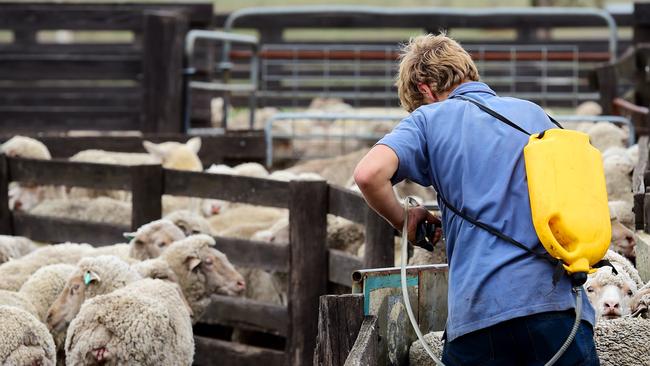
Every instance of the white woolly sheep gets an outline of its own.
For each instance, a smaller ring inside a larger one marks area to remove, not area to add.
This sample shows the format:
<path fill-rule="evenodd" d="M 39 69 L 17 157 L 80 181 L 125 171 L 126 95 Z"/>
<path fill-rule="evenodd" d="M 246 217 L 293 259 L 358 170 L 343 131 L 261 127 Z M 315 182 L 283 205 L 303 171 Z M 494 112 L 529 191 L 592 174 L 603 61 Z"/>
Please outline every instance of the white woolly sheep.
<path fill-rule="evenodd" d="M 251 162 L 247 163 L 243 163 L 233 167 L 233 169 L 236 175 L 251 177 L 259 178 L 263 178 L 268 177 L 269 173 L 264 166 L 258 163 Z"/>
<path fill-rule="evenodd" d="M 631 309 L 633 316 L 640 316 L 644 318 L 650 318 L 650 282 L 640 289 L 637 292 L 632 299 L 631 304 Z"/>
<path fill-rule="evenodd" d="M 109 293 L 141 278 L 138 272 L 133 269 L 125 262 L 114 256 L 100 256 L 81 259 L 76 266 L 75 271 L 69 276 L 63 289 L 47 311 L 46 320 L 49 329 L 57 339 L 59 334 L 65 334 L 69 324 L 77 314 L 83 302 L 96 296 Z"/>
<path fill-rule="evenodd" d="M 164 260 L 160 258 L 155 258 L 137 262 L 131 265 L 132 269 L 133 269 L 139 273 L 141 277 L 146 278 L 158 279 L 163 280 L 169 281 L 174 283 L 178 283 L 178 278 L 171 268 L 169 264 Z"/>
<path fill-rule="evenodd" d="M 29 239 L 24 237 L 16 236 L 0 235 L 0 264 L 7 262 L 7 261 L 19 258 L 31 252 L 37 248 L 35 244 Z"/>
<path fill-rule="evenodd" d="M 86 221 L 98 222 L 126 226 L 130 225 L 131 219 L 131 204 L 123 201 L 107 197 L 87 198 L 82 197 L 71 199 L 52 199 L 44 200 L 31 210 L 30 214 L 42 216 L 58 217 Z"/>
<path fill-rule="evenodd" d="M 167 262 L 179 280 L 179 284 L 194 314 L 194 320 L 198 320 L 209 304 L 211 295 L 218 294 L 234 296 L 242 294 L 246 287 L 243 277 L 238 273 L 225 255 L 214 248 L 215 240 L 209 236 L 201 234 L 191 236 L 175 242 L 161 254 L 161 258 Z"/>
<path fill-rule="evenodd" d="M 632 199 L 632 174 L 634 167 L 631 163 L 628 158 L 618 155 L 614 155 L 607 158 L 603 163 L 606 181 L 606 186 L 608 194 L 608 199 L 612 201 L 621 200 L 630 202 Z"/>
<path fill-rule="evenodd" d="M 342 186 L 346 186 L 352 176 L 357 163 L 365 156 L 369 149 L 362 149 L 351 153 L 332 158 L 311 160 L 296 165 L 286 170 L 295 174 L 310 172 L 318 174 L 330 183 Z"/>
<path fill-rule="evenodd" d="M 124 234 L 131 239 L 129 240 L 130 247 L 130 256 L 135 259 L 142 260 L 158 257 L 164 249 L 168 247 L 175 241 L 185 238 L 183 231 L 171 221 L 166 219 L 161 219 L 142 225 L 136 232 Z"/>
<path fill-rule="evenodd" d="M 16 135 L 2 144 L 0 147 L 0 151 L 4 154 L 10 157 L 17 157 L 33 159 L 50 160 L 52 157 L 47 147 L 41 142 L 32 138 L 24 136 Z"/>
<path fill-rule="evenodd" d="M 0 337 L 0 363 L 4 365 L 31 365 L 54 366 L 56 363 L 56 354 L 54 342 L 52 337 L 44 324 L 39 321 L 33 315 L 22 309 L 12 306 L 0 306 L 0 324 L 2 324 L 2 337 Z"/>
<path fill-rule="evenodd" d="M 587 134 L 589 135 L 592 145 L 602 152 L 606 151 L 609 148 L 617 146 L 621 147 L 625 147 L 629 136 L 624 130 L 611 123 L 604 122 L 602 123 L 596 123 L 588 129 Z"/>
<path fill-rule="evenodd" d="M 622 318 L 618 319 L 597 322 L 594 332 L 594 337 L 596 345 L 596 349 L 600 360 L 600 364 L 604 366 L 626 366 L 647 365 L 650 352 L 650 339 L 647 338 L 650 333 L 650 320 L 639 318 Z"/>
<path fill-rule="evenodd" d="M 213 232 L 218 235 L 222 232 L 230 229 L 243 223 L 251 223 L 264 224 L 267 228 L 271 226 L 280 219 L 284 217 L 288 217 L 288 210 L 268 207 L 263 207 L 244 204 L 238 204 L 219 214 L 208 218 Z"/>
<path fill-rule="evenodd" d="M 647 337 L 650 333 L 650 320 L 646 319 L 625 317 L 618 319 L 599 321 L 596 325 L 594 331 L 594 338 L 599 359 L 602 366 L 628 366 L 647 365 L 648 356 L 650 352 L 650 341 Z M 430 366 L 435 365 L 418 340 L 411 345 L 409 352 L 409 366 Z M 441 357 L 444 344 L 442 338 L 443 332 L 433 332 L 424 335 L 424 339 L 437 357 Z"/>
<path fill-rule="evenodd" d="M 635 262 L 636 254 L 636 241 L 634 232 L 622 224 L 618 219 L 611 219 L 611 227 L 612 233 L 610 245 L 610 249 L 624 256 L 630 260 Z"/>
<path fill-rule="evenodd" d="M 211 235 L 212 231 L 209 222 L 202 216 L 194 212 L 187 210 L 178 210 L 163 217 L 172 222 L 183 231 L 186 236 L 197 234 L 206 234 Z"/>
<path fill-rule="evenodd" d="M 9 207 L 14 210 L 19 211 L 28 211 L 44 199 L 63 198 L 66 196 L 65 187 L 45 186 L 39 186 L 15 182 L 11 182 L 9 186 Z M 23 136 L 15 136 L 0 146 L 0 151 L 10 157 L 16 157 L 33 159 L 50 160 L 51 154 L 45 145 L 41 142 L 35 139 Z"/>
<path fill-rule="evenodd" d="M 633 211 L 633 203 L 628 201 L 609 201 L 608 203 L 610 211 L 610 216 L 617 219 L 622 224 L 631 230 L 635 230 L 635 215 Z"/>
<path fill-rule="evenodd" d="M 634 165 L 638 164 L 639 156 L 639 148 L 638 144 L 635 144 L 627 148 L 627 156 L 630 158 Z"/>
<path fill-rule="evenodd" d="M 83 257 L 92 255 L 94 248 L 87 244 L 81 244 L 65 243 L 63 244 L 51 245 L 39 248 L 28 254 L 18 259 L 0 265 L 0 289 L 14 291 L 18 291 L 23 284 L 27 281 L 32 274 L 42 267 L 53 264 L 65 263 L 70 264 L 75 264 Z"/>
<path fill-rule="evenodd" d="M 644 283 L 640 276 L 639 272 L 634 266 L 628 259 L 612 250 L 608 250 L 605 255 L 604 259 L 609 261 L 612 263 L 617 265 L 617 269 L 623 271 L 636 285 L 638 289 L 644 286 Z"/>
<path fill-rule="evenodd" d="M 22 309 L 26 311 L 35 317 L 38 317 L 38 313 L 36 309 L 28 298 L 24 295 L 14 291 L 0 290 L 0 305 L 13 306 Z"/>
<path fill-rule="evenodd" d="M 615 257 L 619 260 L 614 260 L 611 254 L 605 258 L 612 258 L 612 263 L 619 274 L 614 275 L 611 267 L 605 267 L 599 268 L 595 274 L 589 275 L 587 281 L 584 286 L 587 292 L 588 297 L 596 312 L 597 319 L 613 319 L 631 314 L 631 302 L 632 298 L 638 289 L 637 283 L 631 278 L 622 261 L 622 257 Z"/>
<path fill-rule="evenodd" d="M 66 365 L 112 364 L 162 365 L 192 365 L 194 353 L 194 343 L 189 311 L 176 284 L 154 279 L 143 279 L 108 294 L 96 297 L 84 303 L 77 316 L 70 325 L 65 344 Z"/>
<path fill-rule="evenodd" d="M 48 310 L 62 291 L 66 283 L 68 278 L 76 270 L 76 266 L 69 264 L 53 264 L 41 268 L 32 274 L 26 282 L 22 286 L 18 292 L 31 302 L 36 311 L 38 319 L 45 323 Z"/>

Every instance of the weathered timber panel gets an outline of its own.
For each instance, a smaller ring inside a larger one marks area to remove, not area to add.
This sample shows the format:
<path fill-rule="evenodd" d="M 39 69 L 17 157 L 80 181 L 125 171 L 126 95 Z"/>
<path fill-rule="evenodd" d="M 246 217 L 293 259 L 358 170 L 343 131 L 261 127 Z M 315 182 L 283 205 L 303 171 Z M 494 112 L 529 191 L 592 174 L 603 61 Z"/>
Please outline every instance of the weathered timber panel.
<path fill-rule="evenodd" d="M 286 356 L 283 352 L 279 351 L 261 348 L 230 342 L 202 337 L 195 336 L 195 340 L 196 350 L 194 360 L 194 364 L 198 366 L 228 365 L 231 366 L 257 366 L 261 365 L 268 366 L 280 366 L 285 365 Z"/>
<path fill-rule="evenodd" d="M 52 243 L 59 243 L 68 241 L 80 243 L 89 243 L 95 246 L 109 245 L 124 241 L 123 233 L 129 231 L 129 227 L 110 224 L 89 222 L 63 218 L 57 218 L 33 215 L 15 212 L 13 215 L 13 235 L 24 236 L 37 241 Z"/>
<path fill-rule="evenodd" d="M 215 248 L 223 252 L 228 256 L 230 261 L 237 266 L 267 270 L 272 271 L 277 271 L 285 273 L 289 270 L 289 244 L 279 244 L 264 242 L 258 242 L 249 240 L 226 237 L 215 237 L 216 244 Z"/>
<path fill-rule="evenodd" d="M 9 170 L 9 177 L 10 181 L 18 181 L 26 183 L 45 185 L 62 185 L 101 189 L 117 189 L 128 190 L 131 186 L 131 175 L 129 167 L 116 165 L 85 163 L 64 161 L 8 158 Z"/>
<path fill-rule="evenodd" d="M 290 192 L 289 185 L 285 182 L 275 181 L 264 179 L 238 176 L 169 170 L 165 170 L 165 194 L 219 199 L 243 203 L 284 208 L 288 206 Z"/>
<path fill-rule="evenodd" d="M 319 307 L 318 336 L 317 345 L 314 355 L 314 366 L 343 366 L 356 340 L 364 318 L 363 313 L 363 295 L 356 294 L 354 295 L 345 295 L 337 296 L 331 295 L 321 296 Z"/>
<path fill-rule="evenodd" d="M 288 309 L 283 306 L 270 304 L 245 298 L 240 298 L 228 296 L 213 296 L 213 299 L 205 314 L 201 318 L 199 322 L 209 324 L 217 324 L 233 326 L 246 329 L 264 331 L 277 335 L 286 336 L 289 328 Z"/>

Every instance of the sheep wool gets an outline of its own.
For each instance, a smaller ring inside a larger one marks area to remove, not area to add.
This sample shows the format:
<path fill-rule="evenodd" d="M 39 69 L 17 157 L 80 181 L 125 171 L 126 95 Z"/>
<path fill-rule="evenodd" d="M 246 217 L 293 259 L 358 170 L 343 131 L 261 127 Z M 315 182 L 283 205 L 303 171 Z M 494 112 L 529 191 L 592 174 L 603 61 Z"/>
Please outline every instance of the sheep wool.
<path fill-rule="evenodd" d="M 601 365 L 606 366 L 627 366 L 650 365 L 650 319 L 626 317 L 618 319 L 599 321 L 595 328 L 594 334 L 596 346 Z"/>
<path fill-rule="evenodd" d="M 4 290 L 0 290 L 0 305 L 13 306 L 24 310 L 36 317 L 38 316 L 37 310 L 26 296 L 17 292 Z"/>
<path fill-rule="evenodd" d="M 172 222 L 183 231 L 186 236 L 197 234 L 205 234 L 209 235 L 213 232 L 210 227 L 210 223 L 202 216 L 189 210 L 178 210 L 167 215 L 163 218 Z"/>
<path fill-rule="evenodd" d="M 25 256 L 15 260 L 0 265 L 0 289 L 18 291 L 23 284 L 27 281 L 32 274 L 42 267 L 47 265 L 60 263 L 75 264 L 81 258 L 91 254 L 93 248 L 87 244 L 82 244 L 64 243 L 66 244 L 51 245 L 39 248 Z"/>
<path fill-rule="evenodd" d="M 34 316 L 23 310 L 16 307 L 2 305 L 0 308 L 0 324 L 2 324 L 2 337 L 0 337 L 0 364 L 5 365 L 31 365 L 54 366 L 56 362 L 56 354 L 53 340 L 45 325 L 37 320 Z"/>
<path fill-rule="evenodd" d="M 56 264 L 43 267 L 36 271 L 23 285 L 18 292 L 28 298 L 36 311 L 39 320 L 44 321 L 49 308 L 56 299 L 65 286 L 68 277 L 75 271 L 76 267 L 70 264 Z"/>
<path fill-rule="evenodd" d="M 0 145 L 0 151 L 4 154 L 11 157 L 17 157 L 34 159 L 51 160 L 51 155 L 47 147 L 41 142 L 35 139 L 28 137 L 17 135 Z"/>
<path fill-rule="evenodd" d="M 93 257 L 82 258 L 77 265 L 77 270 L 69 277 L 82 276 L 88 272 L 93 272 L 101 279 L 86 287 L 85 298 L 91 298 L 103 294 L 109 293 L 130 283 L 141 279 L 139 273 L 133 269 L 125 262 L 117 257 L 108 255 Z"/>
<path fill-rule="evenodd" d="M 19 258 L 29 253 L 37 248 L 33 242 L 27 238 L 16 236 L 0 235 L 0 264 L 4 263 L 10 260 Z"/>
<path fill-rule="evenodd" d="M 66 340 L 65 349 L 67 357 L 67 365 L 83 365 L 104 362 L 111 364 L 166 365 L 192 365 L 194 351 L 194 343 L 189 312 L 176 285 L 161 280 L 145 279 L 108 294 L 96 297 L 84 303 L 78 315 L 70 325 Z"/>

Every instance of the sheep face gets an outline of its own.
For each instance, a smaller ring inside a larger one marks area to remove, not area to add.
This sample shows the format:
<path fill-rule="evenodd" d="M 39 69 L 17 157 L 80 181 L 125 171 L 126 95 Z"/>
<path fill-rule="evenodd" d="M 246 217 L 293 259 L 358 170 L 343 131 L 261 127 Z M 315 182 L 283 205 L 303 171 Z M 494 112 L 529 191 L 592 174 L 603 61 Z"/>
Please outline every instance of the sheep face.
<path fill-rule="evenodd" d="M 204 217 L 210 217 L 214 215 L 218 215 L 219 214 L 226 209 L 227 209 L 231 202 L 215 199 L 204 199 L 201 203 L 201 212 Z"/>
<path fill-rule="evenodd" d="M 611 221 L 612 235 L 610 249 L 622 255 L 633 262 L 636 257 L 635 251 L 636 243 L 634 233 L 629 229 L 616 219 Z"/>
<path fill-rule="evenodd" d="M 165 218 L 173 222 L 187 236 L 199 234 L 211 234 L 210 225 L 208 221 L 203 217 L 187 210 L 179 210 L 181 211 L 176 211 L 166 216 Z"/>
<path fill-rule="evenodd" d="M 631 299 L 636 289 L 631 280 L 627 281 L 619 277 L 624 276 L 619 270 L 619 275 L 614 276 L 610 273 L 598 273 L 594 276 L 590 276 L 585 285 L 588 297 L 595 309 L 597 318 L 608 319 L 614 319 L 630 314 Z M 607 271 L 607 269 L 600 269 L 599 271 Z"/>
<path fill-rule="evenodd" d="M 648 287 L 642 289 L 635 294 L 631 302 L 631 310 L 633 315 L 637 315 L 646 318 L 650 317 L 650 287 L 645 286 Z"/>
<path fill-rule="evenodd" d="M 201 140 L 198 136 L 188 140 L 185 144 L 174 142 L 167 142 L 159 144 L 155 144 L 144 140 L 143 145 L 146 151 L 162 161 L 163 168 L 190 171 L 203 171 L 202 163 L 198 157 L 198 153 L 201 147 Z"/>
<path fill-rule="evenodd" d="M 133 237 L 130 241 L 131 246 L 129 255 L 134 258 L 140 260 L 144 260 L 158 257 L 170 245 L 175 241 L 182 239 L 186 236 L 172 221 L 162 219 L 152 222 L 142 226 L 137 232 L 126 235 Z"/>
<path fill-rule="evenodd" d="M 245 289 L 245 282 L 242 276 L 234 267 L 223 253 L 211 247 L 204 247 L 200 252 L 198 256 L 190 256 L 186 258 L 187 269 L 189 277 L 194 279 L 193 282 L 204 283 L 206 294 L 218 294 L 232 296 L 237 296 L 242 294 Z"/>
<path fill-rule="evenodd" d="M 22 211 L 26 212 L 30 210 L 43 200 L 44 196 L 43 187 L 20 184 L 12 182 L 9 188 L 9 208 L 16 211 Z"/>
<path fill-rule="evenodd" d="M 61 293 L 49 309 L 47 313 L 46 320 L 49 330 L 54 334 L 65 331 L 70 323 L 78 313 L 82 305 L 86 298 L 86 292 L 88 288 L 99 281 L 99 277 L 93 272 L 89 271 L 83 274 L 79 274 L 75 275 L 69 279 L 66 285 Z"/>

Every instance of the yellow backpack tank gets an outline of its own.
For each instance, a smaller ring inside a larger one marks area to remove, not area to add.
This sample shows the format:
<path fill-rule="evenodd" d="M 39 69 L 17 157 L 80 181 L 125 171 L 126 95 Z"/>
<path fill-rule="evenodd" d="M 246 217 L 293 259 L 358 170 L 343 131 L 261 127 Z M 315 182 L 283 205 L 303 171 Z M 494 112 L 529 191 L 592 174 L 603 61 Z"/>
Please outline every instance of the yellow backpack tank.
<path fill-rule="evenodd" d="M 554 261 L 559 260 L 567 273 L 571 275 L 572 283 L 577 286 L 585 282 L 587 273 L 595 272 L 594 266 L 602 266 L 607 261 L 601 261 L 607 250 L 611 241 L 611 226 L 603 164 L 600 152 L 590 144 L 588 135 L 577 131 L 565 130 L 553 119 L 548 117 L 558 128 L 549 129 L 537 134 L 531 134 L 502 115 L 471 98 L 460 95 L 455 97 L 470 102 L 500 121 L 529 136 L 529 141 L 523 150 L 528 186 L 532 219 L 536 233 L 542 244 Z M 439 195 L 443 203 L 458 215 L 487 231 L 539 257 L 539 253 L 534 252 L 512 238 L 477 220 L 468 216 L 455 208 Z M 554 284 L 557 279 L 554 274 Z"/>
<path fill-rule="evenodd" d="M 592 267 L 602 259 L 608 249 L 611 239 L 611 225 L 602 158 L 600 152 L 590 144 L 588 135 L 580 132 L 561 129 L 551 129 L 539 134 L 533 134 L 524 150 L 524 156 L 533 223 L 537 234 L 543 246 L 554 257 L 563 261 L 565 269 L 570 273 L 584 272 L 589 273 L 593 271 Z"/>

